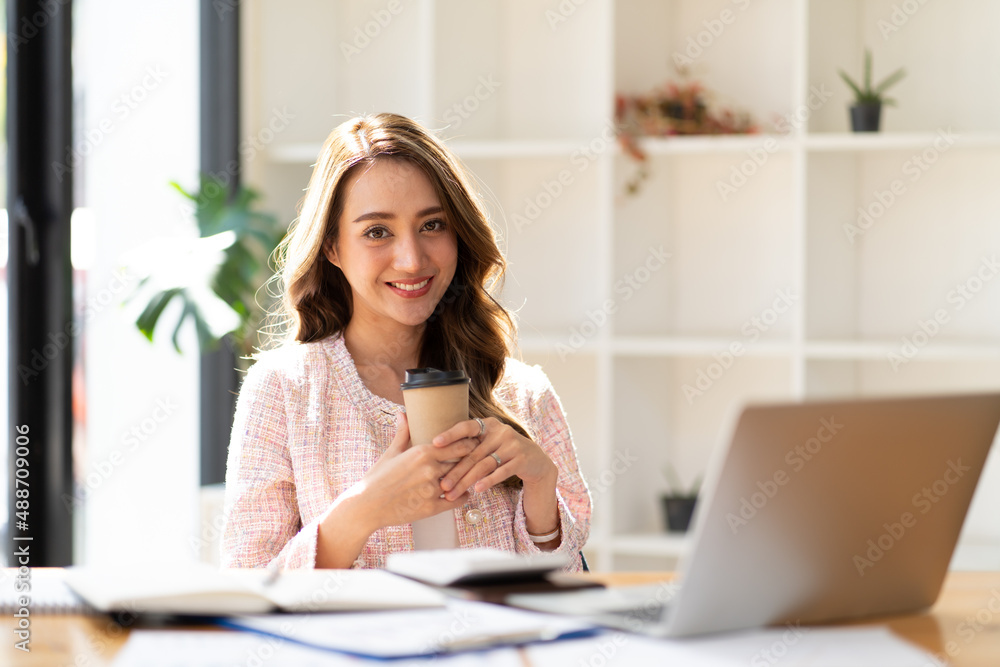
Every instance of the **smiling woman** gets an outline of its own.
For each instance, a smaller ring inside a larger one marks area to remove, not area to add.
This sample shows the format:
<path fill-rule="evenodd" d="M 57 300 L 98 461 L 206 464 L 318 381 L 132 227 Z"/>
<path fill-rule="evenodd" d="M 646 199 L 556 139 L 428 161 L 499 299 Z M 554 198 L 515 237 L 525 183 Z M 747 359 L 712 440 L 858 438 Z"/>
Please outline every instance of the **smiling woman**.
<path fill-rule="evenodd" d="M 591 503 L 561 404 L 544 373 L 509 357 L 515 323 L 490 292 L 501 286 L 505 265 L 483 207 L 458 159 L 437 139 L 411 120 L 390 113 L 353 119 L 335 129 L 324 144 L 301 213 L 282 246 L 280 276 L 283 302 L 274 349 L 260 354 L 241 387 L 228 461 L 222 565 L 241 567 L 382 567 L 389 553 L 414 549 L 412 522 L 447 513 L 455 520 L 452 541 L 462 547 L 490 547 L 523 553 L 558 550 L 569 555 L 569 569 L 581 569 L 580 551 L 589 534 Z M 462 371 L 469 377 L 469 416 L 436 436 L 430 444 L 411 442 L 400 386 L 408 369 L 429 368 Z"/>

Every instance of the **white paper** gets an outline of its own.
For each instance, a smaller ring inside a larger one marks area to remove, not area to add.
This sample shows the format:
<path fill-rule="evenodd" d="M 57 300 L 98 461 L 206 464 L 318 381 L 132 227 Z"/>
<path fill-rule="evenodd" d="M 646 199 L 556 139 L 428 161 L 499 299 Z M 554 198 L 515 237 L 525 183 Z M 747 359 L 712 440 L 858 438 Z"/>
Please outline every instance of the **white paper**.
<path fill-rule="evenodd" d="M 229 667 L 242 666 L 321 667 L 359 664 L 358 660 L 330 653 L 309 649 L 281 639 L 234 631 L 134 630 L 112 663 L 113 667 Z"/>
<path fill-rule="evenodd" d="M 898 637 L 885 626 L 863 627 L 802 627 L 789 626 L 783 629 L 767 629 L 712 638 L 680 640 L 700 655 L 729 659 L 731 665 L 808 665 L 812 667 L 844 667 L 877 665 L 881 667 L 927 667 L 938 664 L 930 654 Z"/>
<path fill-rule="evenodd" d="M 337 667 L 379 664 L 371 661 L 306 647 L 281 639 L 250 633 L 229 631 L 145 630 L 136 630 L 131 632 L 125 645 L 112 663 L 112 667 Z M 393 667 L 427 667 L 432 664 L 450 667 L 524 667 L 515 649 L 500 649 L 482 653 L 472 653 L 438 658 L 432 663 L 425 659 L 392 661 Z"/>
<path fill-rule="evenodd" d="M 769 629 L 691 639 L 657 639 L 617 632 L 584 639 L 527 647 L 533 665 L 555 664 L 620 666 L 674 664 L 689 667 L 855 667 L 929 667 L 937 665 L 931 655 L 894 635 L 887 627 L 834 627 Z"/>
<path fill-rule="evenodd" d="M 361 613 L 263 616 L 231 618 L 242 627 L 293 639 L 308 645 L 364 655 L 385 657 L 425 655 L 553 638 L 566 633 L 594 628 L 588 622 L 508 608 L 486 603 L 456 599 L 448 601 L 446 608 L 405 611 L 389 611 Z"/>

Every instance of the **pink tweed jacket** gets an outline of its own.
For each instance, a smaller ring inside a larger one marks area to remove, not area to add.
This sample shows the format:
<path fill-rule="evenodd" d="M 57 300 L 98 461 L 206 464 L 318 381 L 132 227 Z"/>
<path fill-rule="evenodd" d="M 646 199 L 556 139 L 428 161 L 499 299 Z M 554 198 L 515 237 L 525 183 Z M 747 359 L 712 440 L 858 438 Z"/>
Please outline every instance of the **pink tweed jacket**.
<path fill-rule="evenodd" d="M 336 497 L 357 482 L 387 449 L 395 432 L 395 414 L 403 407 L 371 393 L 362 382 L 341 335 L 311 343 L 294 344 L 262 354 L 245 377 L 238 400 L 228 457 L 222 567 L 264 567 L 273 562 L 283 568 L 314 568 L 319 519 Z M 530 434 L 558 466 L 557 498 L 563 538 L 558 550 L 570 555 L 570 570 L 581 568 L 579 551 L 588 539 L 591 509 L 589 492 L 580 472 L 570 431 L 559 400 L 542 370 L 508 358 L 505 374 L 493 395 L 525 424 Z M 528 554 L 540 552 L 528 537 L 520 490 L 498 485 L 471 497 L 466 506 L 454 511 L 461 548 L 488 547 Z M 383 568 L 387 554 L 414 549 L 411 524 L 382 528 L 369 537 L 354 567 Z"/>

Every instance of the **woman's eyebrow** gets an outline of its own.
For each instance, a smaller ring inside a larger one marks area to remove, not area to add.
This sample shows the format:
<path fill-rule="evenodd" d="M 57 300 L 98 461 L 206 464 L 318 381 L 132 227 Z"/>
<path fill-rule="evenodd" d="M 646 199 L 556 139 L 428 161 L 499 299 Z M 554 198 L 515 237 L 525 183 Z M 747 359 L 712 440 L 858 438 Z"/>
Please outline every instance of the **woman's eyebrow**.
<path fill-rule="evenodd" d="M 371 220 L 388 220 L 396 218 L 395 214 L 385 212 L 374 211 L 366 212 L 352 221 L 355 223 Z M 417 217 L 422 217 L 442 212 L 443 208 L 439 205 L 426 208 L 417 212 Z"/>

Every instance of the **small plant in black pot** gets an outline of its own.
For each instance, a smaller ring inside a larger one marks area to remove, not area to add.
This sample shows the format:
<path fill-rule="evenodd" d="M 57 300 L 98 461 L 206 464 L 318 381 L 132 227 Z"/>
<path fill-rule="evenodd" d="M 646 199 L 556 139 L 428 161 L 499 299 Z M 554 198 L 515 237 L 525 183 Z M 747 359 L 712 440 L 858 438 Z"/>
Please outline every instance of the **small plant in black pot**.
<path fill-rule="evenodd" d="M 689 487 L 683 487 L 673 466 L 668 464 L 664 471 L 668 484 L 668 491 L 661 495 L 661 500 L 666 528 L 668 532 L 686 532 L 689 528 L 695 507 L 701 481 L 700 477 Z"/>
<path fill-rule="evenodd" d="M 839 70 L 839 75 L 855 94 L 855 104 L 849 108 L 853 132 L 877 132 L 880 126 L 881 110 L 883 105 L 890 106 L 895 105 L 895 100 L 884 96 L 886 90 L 900 81 L 905 75 L 905 71 L 902 67 L 891 74 L 873 87 L 872 82 L 872 58 L 871 51 L 866 49 L 865 53 L 863 85 L 858 85 L 844 70 Z"/>

